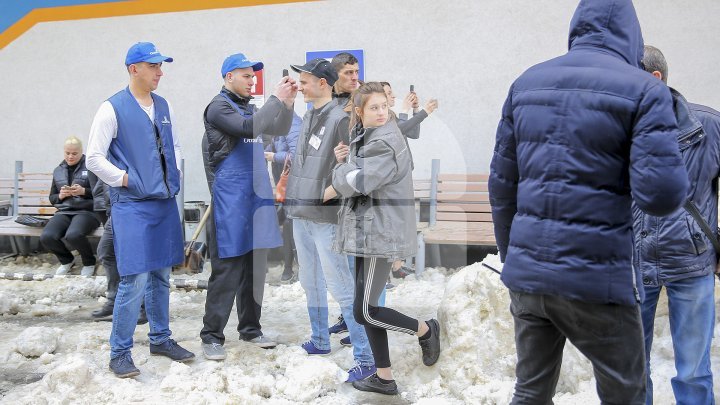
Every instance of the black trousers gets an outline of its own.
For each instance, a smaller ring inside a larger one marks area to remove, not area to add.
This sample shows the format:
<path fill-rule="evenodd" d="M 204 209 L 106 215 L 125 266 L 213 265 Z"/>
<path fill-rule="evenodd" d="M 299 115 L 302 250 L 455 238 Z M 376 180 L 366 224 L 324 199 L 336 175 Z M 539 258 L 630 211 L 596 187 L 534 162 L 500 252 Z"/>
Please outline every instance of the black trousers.
<path fill-rule="evenodd" d="M 100 224 L 98 218 L 91 213 L 86 213 L 67 214 L 59 213 L 55 214 L 44 228 L 40 238 L 42 245 L 51 252 L 56 255 L 61 264 L 68 264 L 73 262 L 74 258 L 71 252 L 62 240 L 64 238 L 69 246 L 80 253 L 83 266 L 94 266 L 96 261 L 92 247 L 87 238 Z"/>
<path fill-rule="evenodd" d="M 364 325 L 374 357 L 376 368 L 386 368 L 391 366 L 388 343 L 387 330 L 391 330 L 413 335 L 418 331 L 419 321 L 390 308 L 378 306 L 378 300 L 384 288 L 393 264 L 382 258 L 374 258 L 355 257 L 355 270 L 356 274 L 355 283 L 354 318 L 360 324 Z"/>
<path fill-rule="evenodd" d="M 238 317 L 238 332 L 242 340 L 249 340 L 262 335 L 260 321 L 267 266 L 267 249 L 253 250 L 241 256 L 222 259 L 218 257 L 214 219 L 211 215 L 207 222 L 208 230 L 208 243 L 210 250 L 212 272 L 209 280 L 203 322 L 203 328 L 200 333 L 201 340 L 205 343 L 214 343 L 225 344 L 224 329 L 229 319 L 233 304 L 235 301 Z"/>
<path fill-rule="evenodd" d="M 283 246 L 281 247 L 283 255 L 284 261 L 284 266 L 285 270 L 291 270 L 295 254 L 294 253 L 295 248 L 293 232 L 293 228 L 292 219 L 286 218 L 283 224 L 282 229 Z"/>
<path fill-rule="evenodd" d="M 516 375 L 517 379 L 512 404 L 551 404 L 560 373 L 564 346 L 567 339 L 591 361 L 596 379 L 596 389 L 601 402 L 605 404 L 633 404 L 640 405 L 645 403 L 646 379 L 644 339 L 639 307 L 608 304 L 591 304 L 555 296 L 524 293 L 510 291 L 511 304 L 510 309 L 514 319 L 517 356 Z"/>
<path fill-rule="evenodd" d="M 104 231 L 98 244 L 97 255 L 105 270 L 108 285 L 106 295 L 107 299 L 114 302 L 120 280 L 114 248 L 114 237 L 111 218 L 108 218 L 105 223 L 104 227 Z"/>

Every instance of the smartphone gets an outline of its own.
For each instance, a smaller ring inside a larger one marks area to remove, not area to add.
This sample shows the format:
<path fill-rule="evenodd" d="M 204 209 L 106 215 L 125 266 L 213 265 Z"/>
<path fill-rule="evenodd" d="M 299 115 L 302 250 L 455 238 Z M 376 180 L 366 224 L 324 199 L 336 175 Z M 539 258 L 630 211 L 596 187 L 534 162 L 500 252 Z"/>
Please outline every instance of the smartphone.
<path fill-rule="evenodd" d="M 290 76 L 289 75 L 288 69 L 283 69 L 283 74 L 282 72 L 283 76 L 282 77 Z"/>
<path fill-rule="evenodd" d="M 414 85 L 410 85 L 410 91 L 411 93 L 414 92 Z"/>

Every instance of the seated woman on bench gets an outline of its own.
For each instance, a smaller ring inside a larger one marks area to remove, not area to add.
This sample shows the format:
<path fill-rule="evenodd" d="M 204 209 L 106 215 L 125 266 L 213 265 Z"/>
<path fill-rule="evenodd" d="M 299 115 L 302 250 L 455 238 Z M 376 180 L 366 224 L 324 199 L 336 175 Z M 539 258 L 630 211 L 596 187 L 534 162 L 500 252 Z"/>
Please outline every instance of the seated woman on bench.
<path fill-rule="evenodd" d="M 81 140 L 74 136 L 70 136 L 64 142 L 64 160 L 54 170 L 49 200 L 58 210 L 45 227 L 40 238 L 42 244 L 58 258 L 60 265 L 55 274 L 64 275 L 68 273 L 73 265 L 74 256 L 62 240 L 64 238 L 68 246 L 80 253 L 82 260 L 81 276 L 90 276 L 94 274 L 96 261 L 94 253 L 87 236 L 99 227 L 101 223 L 100 218 L 93 210 L 93 196 L 92 192 L 97 181 L 97 177 L 86 168 Z"/>

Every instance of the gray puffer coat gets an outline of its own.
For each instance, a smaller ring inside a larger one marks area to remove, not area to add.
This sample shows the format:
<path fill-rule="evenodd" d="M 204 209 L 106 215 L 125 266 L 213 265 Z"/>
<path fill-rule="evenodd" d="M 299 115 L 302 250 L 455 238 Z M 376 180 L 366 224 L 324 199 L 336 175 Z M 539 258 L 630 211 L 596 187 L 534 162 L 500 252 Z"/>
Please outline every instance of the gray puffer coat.
<path fill-rule="evenodd" d="M 349 162 L 336 165 L 333 172 L 332 185 L 344 199 L 339 214 L 339 224 L 334 245 L 335 251 L 355 256 L 387 258 L 393 260 L 413 255 L 417 252 L 416 233 L 416 224 L 410 152 L 395 120 L 391 119 L 383 127 L 365 129 L 357 128 L 353 131 L 354 138 L 350 144 Z"/>

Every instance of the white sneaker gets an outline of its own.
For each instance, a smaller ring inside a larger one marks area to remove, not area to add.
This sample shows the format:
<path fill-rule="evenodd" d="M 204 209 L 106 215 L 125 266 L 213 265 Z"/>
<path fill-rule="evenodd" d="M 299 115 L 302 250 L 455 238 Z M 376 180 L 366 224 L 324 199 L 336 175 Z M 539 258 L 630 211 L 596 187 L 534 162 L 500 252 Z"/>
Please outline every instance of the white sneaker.
<path fill-rule="evenodd" d="M 67 264 L 63 264 L 59 266 L 55 273 L 55 275 L 67 275 L 71 268 L 73 264 L 74 263 L 69 263 Z"/>
<path fill-rule="evenodd" d="M 81 275 L 86 277 L 90 277 L 94 275 L 95 270 L 95 266 L 94 265 L 92 266 L 83 266 L 81 270 Z"/>

